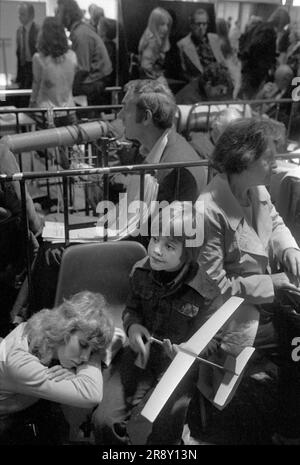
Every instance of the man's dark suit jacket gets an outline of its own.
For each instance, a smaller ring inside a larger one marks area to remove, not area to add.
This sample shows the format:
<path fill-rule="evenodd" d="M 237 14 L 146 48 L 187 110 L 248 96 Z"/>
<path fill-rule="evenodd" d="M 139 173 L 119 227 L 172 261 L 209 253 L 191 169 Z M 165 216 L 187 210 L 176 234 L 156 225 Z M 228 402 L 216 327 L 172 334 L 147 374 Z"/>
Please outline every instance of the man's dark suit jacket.
<path fill-rule="evenodd" d="M 16 40 L 16 44 L 17 66 L 17 71 L 16 82 L 20 84 L 20 88 L 23 88 L 24 77 L 23 72 L 24 72 L 21 65 L 21 60 L 22 38 L 22 32 L 23 26 L 21 26 L 17 29 Z M 37 39 L 40 28 L 35 22 L 33 22 L 30 29 L 29 34 L 29 45 L 31 56 L 37 51 L 36 44 L 37 46 Z"/>

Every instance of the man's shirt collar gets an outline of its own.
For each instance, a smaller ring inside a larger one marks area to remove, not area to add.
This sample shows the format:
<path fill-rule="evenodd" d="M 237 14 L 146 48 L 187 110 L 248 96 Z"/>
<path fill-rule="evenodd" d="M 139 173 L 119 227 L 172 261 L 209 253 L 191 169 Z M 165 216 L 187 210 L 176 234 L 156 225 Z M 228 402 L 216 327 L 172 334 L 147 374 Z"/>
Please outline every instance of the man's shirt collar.
<path fill-rule="evenodd" d="M 171 130 L 171 128 L 167 128 L 164 132 L 159 138 L 154 145 L 150 151 L 149 151 L 143 146 L 140 147 L 140 151 L 141 155 L 145 157 L 145 163 L 152 164 L 160 163 L 163 153 L 168 142 L 168 137 Z"/>
<path fill-rule="evenodd" d="M 23 26 L 26 30 L 26 31 L 28 34 L 30 30 L 33 23 L 33 21 L 28 22 L 25 26 Z"/>

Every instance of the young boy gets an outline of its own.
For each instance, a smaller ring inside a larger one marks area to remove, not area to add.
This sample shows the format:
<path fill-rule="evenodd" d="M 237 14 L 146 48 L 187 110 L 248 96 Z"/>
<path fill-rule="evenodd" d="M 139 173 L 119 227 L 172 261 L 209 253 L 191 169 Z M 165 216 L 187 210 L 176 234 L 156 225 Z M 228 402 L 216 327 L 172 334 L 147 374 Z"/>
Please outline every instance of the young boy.
<path fill-rule="evenodd" d="M 220 305 L 218 288 L 197 263 L 199 248 L 192 239 L 186 235 L 186 231 L 196 230 L 196 211 L 186 202 L 174 202 L 162 210 L 151 226 L 151 238 L 148 248 L 148 256 L 135 264 L 130 277 L 131 289 L 123 315 L 124 328 L 128 336 L 129 344 L 120 357 L 118 368 L 114 367 L 104 380 L 104 396 L 93 417 L 96 442 L 100 444 L 136 444 L 135 434 L 144 434 L 147 444 L 180 444 L 189 404 L 194 391 L 197 378 L 199 362 L 195 361 L 191 368 L 176 388 L 153 424 L 149 426 L 140 413 L 156 385 L 170 363 L 176 351 L 174 344 L 181 344 L 188 340 Z M 163 346 L 154 342 L 149 344 L 150 336 L 163 341 Z M 214 350 L 219 345 L 216 338 L 209 346 L 209 350 Z M 145 427 L 145 432 L 140 431 Z"/>

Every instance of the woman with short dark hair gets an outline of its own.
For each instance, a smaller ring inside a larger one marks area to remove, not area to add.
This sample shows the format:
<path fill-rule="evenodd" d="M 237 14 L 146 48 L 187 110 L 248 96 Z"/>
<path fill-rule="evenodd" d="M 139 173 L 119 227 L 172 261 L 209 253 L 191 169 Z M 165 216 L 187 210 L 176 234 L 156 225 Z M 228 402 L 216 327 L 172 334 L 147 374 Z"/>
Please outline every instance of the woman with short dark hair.
<path fill-rule="evenodd" d="M 222 172 L 215 176 L 198 199 L 203 201 L 205 212 L 204 217 L 205 239 L 199 257 L 200 263 L 217 284 L 224 295 L 241 297 L 245 299 L 226 329 L 221 346 L 227 352 L 237 354 L 245 347 L 258 343 L 258 337 L 262 335 L 259 325 L 260 316 L 264 313 L 264 304 L 273 304 L 271 333 L 265 335 L 275 341 L 281 328 L 289 315 L 287 310 L 274 303 L 276 298 L 283 290 L 300 294 L 300 250 L 295 240 L 276 210 L 266 188 L 270 183 L 272 173 L 276 166 L 276 145 L 280 142 L 282 135 L 278 129 L 278 123 L 264 119 L 242 119 L 229 124 L 218 140 L 212 157 L 216 167 Z M 282 409 L 280 419 L 280 433 L 282 437 L 300 437 L 300 402 L 299 398 L 300 376 L 295 376 L 297 366 L 290 367 L 290 353 L 285 352 L 282 369 L 287 370 L 284 381 L 281 385 L 282 392 L 280 398 Z M 272 272 L 271 265 L 274 258 L 284 269 L 280 272 Z M 288 398 L 293 398 L 293 409 L 287 406 Z M 279 339 L 281 347 L 292 341 Z"/>

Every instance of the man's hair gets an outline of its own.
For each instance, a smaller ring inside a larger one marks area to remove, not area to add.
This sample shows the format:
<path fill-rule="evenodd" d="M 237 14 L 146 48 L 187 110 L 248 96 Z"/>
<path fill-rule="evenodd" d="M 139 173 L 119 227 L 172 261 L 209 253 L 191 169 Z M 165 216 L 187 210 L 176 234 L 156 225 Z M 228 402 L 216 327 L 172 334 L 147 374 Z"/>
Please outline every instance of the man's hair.
<path fill-rule="evenodd" d="M 261 157 L 268 148 L 269 140 L 271 138 L 277 147 L 278 142 L 282 140 L 282 124 L 274 120 L 263 118 L 242 118 L 229 124 L 225 129 L 219 138 L 212 156 L 215 167 L 221 171 L 230 174 L 238 174 L 248 169 L 250 165 Z"/>
<path fill-rule="evenodd" d="M 26 332 L 28 337 L 31 353 L 35 354 L 43 364 L 48 365 L 51 361 L 55 353 L 58 346 L 65 343 L 75 331 L 81 331 L 88 345 L 95 351 L 106 348 L 112 339 L 114 328 L 113 323 L 107 312 L 107 304 L 105 298 L 100 294 L 87 291 L 83 291 L 76 294 L 68 300 L 64 300 L 62 304 L 51 310 L 45 309 L 33 315 L 28 321 L 26 325 Z"/>
<path fill-rule="evenodd" d="M 196 262 L 200 251 L 200 247 L 187 245 L 187 241 L 194 241 L 196 237 L 197 232 L 195 233 L 197 225 L 197 211 L 191 202 L 175 201 L 160 210 L 151 223 L 151 236 L 156 236 L 169 237 L 176 241 L 183 243 L 183 257 L 185 262 Z"/>
<path fill-rule="evenodd" d="M 134 98 L 136 102 L 137 114 L 137 122 L 141 122 L 144 118 L 147 110 L 151 111 L 153 124 L 160 129 L 165 129 L 170 128 L 173 124 L 176 111 L 176 105 L 174 97 L 171 91 L 166 84 L 163 83 L 157 80 L 144 79 L 146 80 L 138 80 L 130 81 L 125 87 L 125 91 L 129 93 L 130 97 Z"/>
<path fill-rule="evenodd" d="M 38 51 L 43 53 L 46 56 L 50 56 L 54 58 L 57 58 L 65 54 L 68 50 L 68 44 L 66 35 L 64 30 L 64 26 L 54 17 L 46 17 L 43 23 L 40 33 L 37 46 Z"/>
<path fill-rule="evenodd" d="M 25 6 L 27 10 L 28 14 L 29 17 L 33 19 L 35 15 L 35 12 L 34 7 L 31 3 L 27 2 L 23 2 L 20 4 L 20 8 L 21 6 Z"/>
<path fill-rule="evenodd" d="M 78 4 L 75 0 L 57 0 L 57 5 L 63 7 L 63 22 L 64 24 L 64 19 L 67 15 L 69 17 L 71 24 L 72 24 L 83 19 L 83 13 Z"/>
<path fill-rule="evenodd" d="M 195 17 L 201 15 L 206 15 L 208 20 L 209 20 L 208 12 L 204 9 L 202 8 L 200 8 L 196 10 L 190 15 L 190 23 L 193 24 L 195 20 Z"/>
<path fill-rule="evenodd" d="M 208 65 L 205 69 L 203 74 L 199 78 L 198 82 L 200 94 L 204 94 L 204 98 L 210 100 L 210 95 L 208 95 L 208 90 L 207 86 L 214 87 L 221 85 L 225 86 L 227 90 L 226 94 L 222 97 L 228 99 L 232 96 L 233 88 L 233 83 L 229 73 L 226 67 L 222 63 L 213 62 Z"/>
<path fill-rule="evenodd" d="M 290 17 L 288 12 L 286 8 L 281 6 L 282 7 L 279 7 L 272 13 L 268 19 L 268 22 L 278 29 L 278 31 L 282 31 L 286 25 L 290 23 Z"/>
<path fill-rule="evenodd" d="M 104 10 L 103 8 L 95 4 L 90 4 L 88 8 L 88 11 L 90 15 L 91 20 L 95 22 L 96 25 L 98 23 L 100 19 L 105 17 Z"/>
<path fill-rule="evenodd" d="M 233 86 L 231 80 L 230 75 L 227 69 L 223 64 L 215 62 L 209 64 L 205 69 L 202 76 L 202 80 L 206 83 L 210 82 L 211 86 L 224 85 L 230 88 Z"/>

